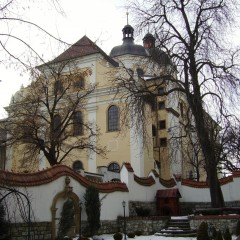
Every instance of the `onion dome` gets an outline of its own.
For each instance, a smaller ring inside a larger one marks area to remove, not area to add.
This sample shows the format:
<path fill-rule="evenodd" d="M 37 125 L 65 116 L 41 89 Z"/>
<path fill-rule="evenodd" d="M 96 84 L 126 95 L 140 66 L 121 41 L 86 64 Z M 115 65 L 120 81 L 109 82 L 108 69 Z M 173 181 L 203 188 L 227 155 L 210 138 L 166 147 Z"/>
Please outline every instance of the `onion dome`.
<path fill-rule="evenodd" d="M 133 27 L 131 25 L 127 24 L 122 30 L 123 34 L 123 41 L 122 45 L 117 46 L 113 47 L 113 48 L 110 53 L 110 57 L 115 57 L 127 54 L 143 56 L 147 56 L 147 54 L 144 47 L 140 45 L 135 44 L 133 35 L 134 31 Z"/>
<path fill-rule="evenodd" d="M 155 43 L 156 39 L 155 38 L 152 34 L 148 33 L 144 36 L 143 41 L 143 45 L 145 49 L 148 49 L 155 48 Z"/>

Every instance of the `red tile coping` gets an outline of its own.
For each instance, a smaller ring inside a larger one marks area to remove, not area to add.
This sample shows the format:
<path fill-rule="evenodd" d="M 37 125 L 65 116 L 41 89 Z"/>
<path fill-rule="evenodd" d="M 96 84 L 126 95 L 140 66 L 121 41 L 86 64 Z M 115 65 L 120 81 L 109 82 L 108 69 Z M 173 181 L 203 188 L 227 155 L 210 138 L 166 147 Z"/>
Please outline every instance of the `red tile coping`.
<path fill-rule="evenodd" d="M 207 181 L 195 181 L 188 179 L 182 179 L 182 185 L 183 185 L 195 188 L 208 188 L 209 186 Z M 233 178 L 234 174 L 233 175 L 219 179 L 219 181 L 220 185 L 224 185 L 228 183 L 233 182 Z M 239 176 L 240 178 L 240 175 Z"/>
<path fill-rule="evenodd" d="M 198 216 L 200 215 L 196 216 L 190 216 L 190 219 L 195 220 L 214 219 L 240 219 L 240 215 L 238 214 L 233 214 L 229 215 L 212 215 Z"/>
<path fill-rule="evenodd" d="M 172 178 L 167 180 L 160 178 L 159 177 L 159 181 L 164 187 L 168 188 L 171 188 L 177 185 L 176 184 L 176 183 L 174 179 Z"/>
<path fill-rule="evenodd" d="M 117 191 L 128 192 L 128 189 L 125 183 L 119 182 L 96 182 L 88 179 L 76 172 L 68 166 L 62 165 L 56 165 L 48 169 L 33 173 L 17 173 L 0 170 L 0 184 L 10 185 L 17 186 L 37 186 L 49 183 L 63 176 L 69 176 L 79 182 L 82 186 L 86 187 L 90 186 L 94 186 L 101 192 L 108 193 Z"/>
<path fill-rule="evenodd" d="M 146 186 L 151 186 L 156 183 L 155 182 L 155 181 L 153 177 L 152 176 L 146 177 L 139 177 L 134 174 L 134 178 L 135 182 L 136 182 L 141 185 Z"/>
<path fill-rule="evenodd" d="M 124 164 L 128 171 L 129 172 L 134 172 L 134 171 L 130 163 L 126 162 Z"/>
<path fill-rule="evenodd" d="M 232 174 L 233 177 L 240 177 L 240 171 L 233 171 Z"/>

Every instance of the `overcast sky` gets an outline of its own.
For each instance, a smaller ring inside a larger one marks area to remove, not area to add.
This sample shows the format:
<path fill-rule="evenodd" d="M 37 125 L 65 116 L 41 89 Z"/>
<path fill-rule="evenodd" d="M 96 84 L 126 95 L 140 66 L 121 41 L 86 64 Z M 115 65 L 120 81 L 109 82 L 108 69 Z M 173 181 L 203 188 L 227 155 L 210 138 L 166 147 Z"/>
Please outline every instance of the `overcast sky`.
<path fill-rule="evenodd" d="M 24 18 L 39 25 L 53 35 L 70 44 L 72 44 L 79 40 L 82 36 L 86 35 L 108 54 L 114 46 L 122 44 L 122 27 L 127 24 L 125 0 L 60 0 L 60 6 L 53 6 L 51 0 L 35 0 L 33 4 L 28 0 L 19 0 L 19 4 L 15 10 Z M 4 30 L 25 38 L 41 55 L 46 60 L 50 60 L 63 51 L 63 47 L 56 42 L 52 41 L 45 35 L 36 30 L 32 27 L 21 24 L 9 27 Z M 27 85 L 29 82 L 29 77 L 20 70 L 14 66 L 10 66 L 7 64 L 0 64 L 0 70 L 1 74 L 0 79 L 0 119 L 6 116 L 2 108 L 9 104 L 12 95 L 20 88 L 22 84 Z M 20 44 L 16 42 L 12 42 L 10 46 L 12 50 L 16 51 L 20 48 Z M 27 55 L 27 52 L 17 52 L 18 55 Z M 0 23 L 2 29 L 6 27 L 6 23 Z M 60 15 L 59 10 L 61 6 L 64 13 Z M 3 58 L 2 53 L 4 52 L 0 51 L 0 58 Z"/>

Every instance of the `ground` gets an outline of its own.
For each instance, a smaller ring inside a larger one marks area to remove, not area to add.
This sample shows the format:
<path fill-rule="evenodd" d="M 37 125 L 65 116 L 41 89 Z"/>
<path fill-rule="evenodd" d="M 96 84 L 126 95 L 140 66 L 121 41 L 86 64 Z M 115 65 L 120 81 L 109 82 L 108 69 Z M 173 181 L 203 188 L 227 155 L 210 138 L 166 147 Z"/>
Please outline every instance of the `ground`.
<path fill-rule="evenodd" d="M 152 235 L 148 236 L 135 236 L 135 238 L 129 238 L 127 237 L 128 240 L 196 240 L 196 238 L 192 237 L 180 237 L 172 238 L 174 237 L 169 237 L 159 236 Z M 111 235 L 106 235 L 94 236 L 93 240 L 114 240 L 112 233 Z M 232 240 L 236 240 L 237 238 L 238 237 L 234 236 L 233 235 Z M 74 240 L 77 240 L 77 238 L 74 238 Z M 123 239 L 124 240 L 124 236 Z"/>

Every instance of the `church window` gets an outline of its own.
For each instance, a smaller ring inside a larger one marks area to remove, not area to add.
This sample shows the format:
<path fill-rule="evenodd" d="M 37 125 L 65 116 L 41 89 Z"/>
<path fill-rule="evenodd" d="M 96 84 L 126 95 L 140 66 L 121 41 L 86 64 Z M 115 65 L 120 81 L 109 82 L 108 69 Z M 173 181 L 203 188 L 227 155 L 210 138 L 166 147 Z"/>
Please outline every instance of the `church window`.
<path fill-rule="evenodd" d="M 54 137 L 56 137 L 54 138 L 59 137 L 61 130 L 61 116 L 59 115 L 55 115 L 53 121 L 53 125 Z"/>
<path fill-rule="evenodd" d="M 139 77 L 142 77 L 144 74 L 144 72 L 142 68 L 137 68 L 137 70 L 136 70 Z"/>
<path fill-rule="evenodd" d="M 64 91 L 62 82 L 60 80 L 56 80 L 58 81 L 55 81 L 54 86 L 54 94 L 60 94 L 64 92 L 62 91 Z"/>
<path fill-rule="evenodd" d="M 167 138 L 160 138 L 159 141 L 160 147 L 167 147 Z"/>
<path fill-rule="evenodd" d="M 84 89 L 85 85 L 85 81 L 84 77 L 80 76 L 82 77 L 78 77 L 80 78 L 74 83 L 74 86 L 78 89 Z"/>
<path fill-rule="evenodd" d="M 164 101 L 160 101 L 158 104 L 158 109 L 161 110 L 165 109 L 165 102 Z"/>
<path fill-rule="evenodd" d="M 160 87 L 159 86 L 158 91 L 159 96 L 163 96 L 165 94 L 165 90 L 164 87 Z"/>
<path fill-rule="evenodd" d="M 166 129 L 166 121 L 164 120 L 160 120 L 159 123 L 159 129 Z"/>
<path fill-rule="evenodd" d="M 156 135 L 156 126 L 154 125 L 152 125 L 152 136 L 155 137 Z"/>
<path fill-rule="evenodd" d="M 109 163 L 108 170 L 108 171 L 115 172 L 119 173 L 120 171 L 120 167 L 118 163 L 111 163 L 110 165 Z"/>
<path fill-rule="evenodd" d="M 181 117 L 183 117 L 184 113 L 184 112 L 183 108 L 184 110 L 183 103 L 181 102 L 179 103 L 180 113 Z"/>
<path fill-rule="evenodd" d="M 79 160 L 75 160 L 77 161 L 74 161 L 72 166 L 73 170 L 77 171 L 82 170 L 84 170 L 83 165 L 83 163 Z"/>
<path fill-rule="evenodd" d="M 109 107 L 108 112 L 108 131 L 115 131 L 119 130 L 119 118 L 118 107 L 114 105 L 113 105 Z"/>
<path fill-rule="evenodd" d="M 84 134 L 83 133 L 83 117 L 81 112 L 79 111 L 78 111 L 74 113 L 73 116 L 73 135 L 75 136 Z"/>

